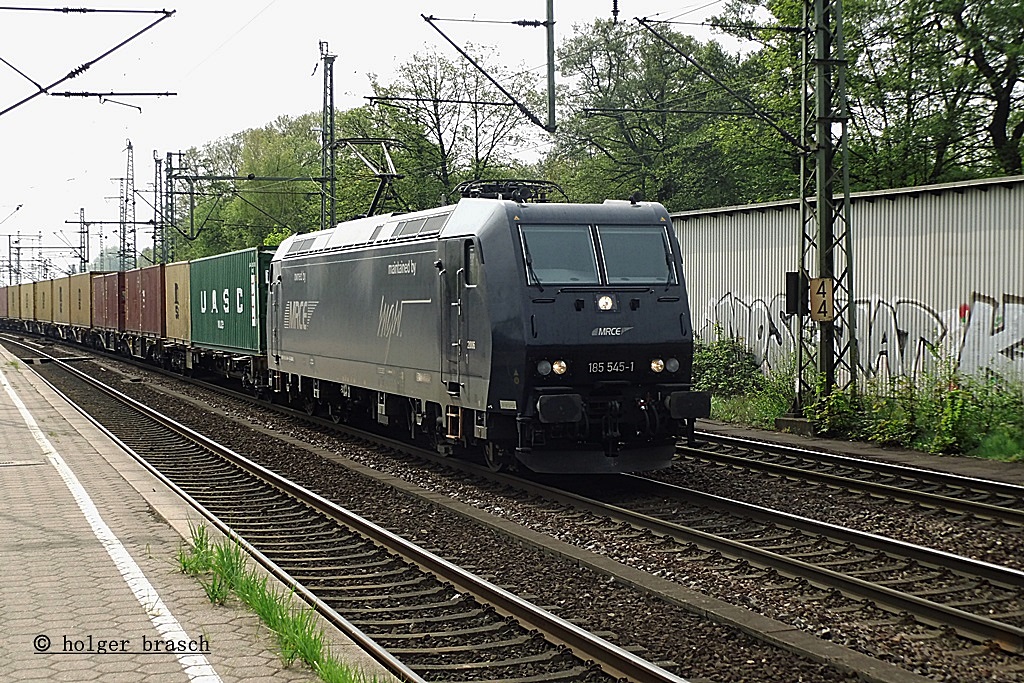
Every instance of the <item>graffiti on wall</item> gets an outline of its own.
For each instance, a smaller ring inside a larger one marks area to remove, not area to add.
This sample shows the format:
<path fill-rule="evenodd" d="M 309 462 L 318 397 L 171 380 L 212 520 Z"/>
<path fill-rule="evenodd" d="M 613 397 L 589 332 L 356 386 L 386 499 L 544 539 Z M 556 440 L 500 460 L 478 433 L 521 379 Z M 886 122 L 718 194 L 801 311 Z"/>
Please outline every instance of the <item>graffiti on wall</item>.
<path fill-rule="evenodd" d="M 1024 296 L 1005 293 L 999 298 L 975 292 L 969 299 L 953 309 L 937 311 L 921 301 L 898 298 L 890 301 L 868 298 L 857 300 L 855 321 L 858 344 L 857 367 L 864 377 L 918 376 L 951 358 L 962 373 L 975 374 L 991 371 L 1003 376 L 1024 379 Z M 713 340 L 719 329 L 723 335 L 743 340 L 765 372 L 788 366 L 796 351 L 799 323 L 797 316 L 785 314 L 785 295 L 778 294 L 768 300 L 727 294 L 708 304 L 705 315 L 694 321 L 698 336 L 707 341 Z M 844 341 L 849 337 L 849 330 L 838 327 L 837 332 Z"/>

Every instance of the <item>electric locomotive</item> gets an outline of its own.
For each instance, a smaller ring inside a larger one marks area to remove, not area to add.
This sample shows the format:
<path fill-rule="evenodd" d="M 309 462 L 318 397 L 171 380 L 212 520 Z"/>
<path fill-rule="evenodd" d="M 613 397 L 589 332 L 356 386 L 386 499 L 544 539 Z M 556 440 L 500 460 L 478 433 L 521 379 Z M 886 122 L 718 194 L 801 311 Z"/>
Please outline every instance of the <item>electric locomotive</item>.
<path fill-rule="evenodd" d="M 599 473 L 653 470 L 670 466 L 676 440 L 692 432 L 694 419 L 710 415 L 710 395 L 690 390 L 693 335 L 680 253 L 667 211 L 660 204 L 630 200 L 578 205 L 533 200 L 546 186 L 503 181 L 476 185 L 454 206 L 406 214 L 363 217 L 320 232 L 291 236 L 280 245 L 271 262 L 267 320 L 267 387 L 339 421 L 357 417 L 395 428 L 448 454 L 480 447 L 492 469 L 519 466 L 546 473 Z"/>

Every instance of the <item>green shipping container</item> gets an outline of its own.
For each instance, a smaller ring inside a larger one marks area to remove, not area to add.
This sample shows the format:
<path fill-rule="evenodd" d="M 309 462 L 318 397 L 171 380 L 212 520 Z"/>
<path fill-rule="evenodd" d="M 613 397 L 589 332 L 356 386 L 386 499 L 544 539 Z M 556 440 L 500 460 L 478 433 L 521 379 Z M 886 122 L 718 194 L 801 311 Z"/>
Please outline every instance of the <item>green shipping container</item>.
<path fill-rule="evenodd" d="M 190 283 L 191 339 L 193 346 L 248 355 L 254 353 L 262 354 L 266 351 L 265 330 L 267 287 L 271 259 L 275 250 L 269 247 L 259 247 L 190 261 Z"/>

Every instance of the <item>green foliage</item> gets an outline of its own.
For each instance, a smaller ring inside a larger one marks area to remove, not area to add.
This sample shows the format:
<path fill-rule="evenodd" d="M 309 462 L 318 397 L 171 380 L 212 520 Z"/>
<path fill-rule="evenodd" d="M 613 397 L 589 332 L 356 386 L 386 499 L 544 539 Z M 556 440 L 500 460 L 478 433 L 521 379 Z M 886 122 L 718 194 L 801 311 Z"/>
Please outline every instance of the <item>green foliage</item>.
<path fill-rule="evenodd" d="M 871 190 L 1021 173 L 1022 97 L 1018 81 L 1024 65 L 1024 50 L 1020 49 L 1019 28 L 1024 22 L 1024 6 L 1013 0 L 968 3 L 943 0 L 854 0 L 843 5 L 847 95 L 850 112 L 851 182 L 855 190 Z M 804 4 L 790 0 L 732 0 L 716 21 L 736 27 L 727 31 L 760 44 L 744 61 L 760 65 L 762 77 L 751 87 L 750 98 L 766 111 L 799 111 L 800 42 L 787 34 L 755 28 L 768 24 L 800 26 Z M 790 118 L 783 124 L 795 132 L 800 126 Z M 776 21 L 764 21 L 766 12 Z"/>
<path fill-rule="evenodd" d="M 939 454 L 963 454 L 1009 461 L 1024 460 L 1024 384 L 992 376 L 983 378 L 962 376 L 952 361 L 936 364 L 936 369 L 922 375 L 917 381 L 907 377 L 895 377 L 884 383 L 874 380 L 859 389 L 834 389 L 827 395 L 819 378 L 814 394 L 804 402 L 804 415 L 813 422 L 816 432 L 824 436 L 875 442 L 882 445 L 909 448 Z M 716 342 L 698 344 L 694 360 L 695 388 L 712 392 L 712 418 L 769 429 L 773 429 L 776 418 L 783 416 L 793 403 L 795 370 L 792 364 L 762 378 L 750 354 L 738 340 L 723 338 L 719 329 Z"/>
<path fill-rule="evenodd" d="M 559 50 L 559 66 L 569 85 L 562 95 L 567 107 L 556 135 L 556 147 L 545 163 L 548 178 L 560 183 L 571 196 L 582 201 L 599 201 L 611 197 L 625 198 L 636 190 L 647 200 L 658 201 L 675 210 L 734 204 L 746 198 L 736 192 L 742 178 L 781 179 L 790 163 L 761 124 L 747 120 L 743 131 L 730 136 L 735 118 L 714 118 L 705 112 L 736 110 L 734 99 L 699 69 L 641 26 L 600 20 L 580 29 Z M 745 92 L 750 76 L 739 56 L 729 54 L 715 41 L 703 43 L 662 26 L 658 30 L 704 67 Z M 746 163 L 757 157 L 769 166 L 759 174 Z M 734 142 L 754 151 L 753 155 L 733 155 Z M 796 183 L 788 182 L 784 196 L 791 195 Z"/>
<path fill-rule="evenodd" d="M 211 603 L 217 605 L 223 605 L 231 593 L 230 586 L 221 573 L 215 573 L 207 579 L 200 578 L 199 581 Z"/>
<path fill-rule="evenodd" d="M 213 563 L 213 552 L 211 548 L 208 529 L 205 524 L 193 525 L 190 519 L 189 524 L 191 546 L 182 545 L 178 548 L 177 559 L 179 570 L 183 573 L 194 577 L 209 571 Z"/>
<path fill-rule="evenodd" d="M 883 445 L 910 448 L 937 454 L 965 454 L 1004 460 L 1024 460 L 1024 386 L 993 377 L 982 379 L 960 375 L 951 361 L 915 381 L 906 377 L 893 378 L 884 387 L 872 382 L 860 394 L 851 390 L 834 390 L 825 397 L 819 388 L 813 401 L 805 407 L 805 413 L 820 434 L 852 439 L 863 439 Z"/>
<path fill-rule="evenodd" d="M 834 389 L 826 395 L 819 386 L 814 401 L 805 406 L 803 415 L 814 422 L 816 430 L 821 435 L 837 437 L 855 437 L 861 433 L 862 425 L 862 413 L 863 407 L 859 397 L 853 389 L 846 390 Z"/>
<path fill-rule="evenodd" d="M 718 397 L 753 394 L 764 386 L 764 378 L 753 355 L 740 340 L 723 335 L 721 329 L 716 329 L 717 338 L 713 342 L 696 341 L 694 350 L 693 371 L 693 387 L 699 391 L 707 391 Z"/>
<path fill-rule="evenodd" d="M 260 576 L 256 569 L 246 567 L 245 554 L 237 544 L 227 540 L 211 546 L 207 527 L 203 524 L 194 527 L 190 522 L 191 548 L 179 550 L 177 558 L 183 572 L 201 576 L 198 580 L 213 604 L 224 604 L 232 592 L 252 609 L 276 636 L 280 658 L 288 667 L 298 659 L 307 665 L 328 683 L 364 683 L 377 680 L 365 676 L 357 670 L 338 661 L 328 652 L 325 636 L 318 623 L 316 611 L 295 602 L 294 594 L 269 587 L 267 576 Z"/>
<path fill-rule="evenodd" d="M 914 383 L 908 377 L 898 377 L 890 381 L 887 389 L 869 385 L 868 390 L 861 397 L 864 403 L 864 420 L 862 436 L 869 441 L 886 446 L 911 447 L 917 430 L 918 396 Z"/>

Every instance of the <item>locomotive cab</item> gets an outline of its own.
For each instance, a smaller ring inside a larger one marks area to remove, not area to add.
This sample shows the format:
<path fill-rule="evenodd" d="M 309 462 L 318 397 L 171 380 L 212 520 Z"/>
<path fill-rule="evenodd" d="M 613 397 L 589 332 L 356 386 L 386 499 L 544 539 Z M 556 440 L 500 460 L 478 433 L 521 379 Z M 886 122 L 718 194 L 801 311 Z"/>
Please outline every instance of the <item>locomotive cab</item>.
<path fill-rule="evenodd" d="M 521 330 L 516 340 L 519 353 L 512 378 L 502 376 L 500 341 L 496 343 L 491 392 L 517 394 L 514 459 L 537 472 L 616 472 L 653 470 L 670 466 L 677 438 L 692 430 L 694 419 L 710 414 L 710 395 L 690 391 L 693 338 L 679 252 L 666 211 L 659 205 L 609 201 L 602 205 L 516 205 L 509 216 L 512 250 L 516 257 Z M 491 406 L 512 405 L 496 396 Z M 492 310 L 500 309 L 500 301 L 492 301 Z"/>

